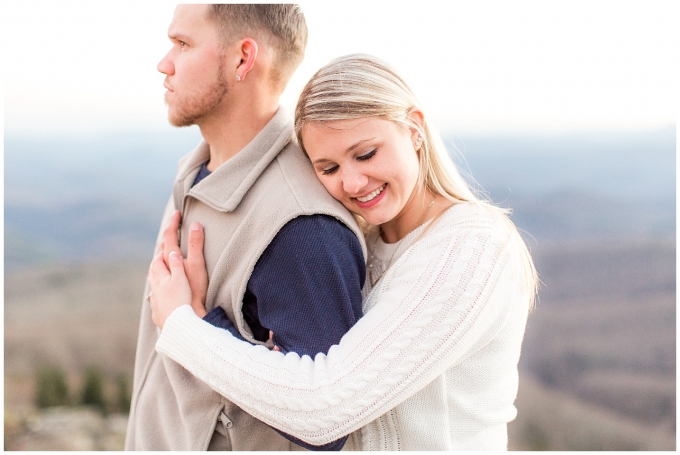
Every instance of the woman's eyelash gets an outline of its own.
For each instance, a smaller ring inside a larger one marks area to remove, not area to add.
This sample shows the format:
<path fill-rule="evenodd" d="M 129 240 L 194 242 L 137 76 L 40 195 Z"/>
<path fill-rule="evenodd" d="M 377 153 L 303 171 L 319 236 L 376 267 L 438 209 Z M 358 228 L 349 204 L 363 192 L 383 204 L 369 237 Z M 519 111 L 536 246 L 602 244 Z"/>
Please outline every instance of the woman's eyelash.
<path fill-rule="evenodd" d="M 332 174 L 337 171 L 338 167 L 337 165 L 327 169 L 323 169 L 322 174 L 324 175 L 328 175 Z"/>
<path fill-rule="evenodd" d="M 360 161 L 366 161 L 373 157 L 377 151 L 377 149 L 373 149 L 373 150 L 361 156 L 358 156 L 356 159 Z M 336 172 L 338 168 L 338 165 L 325 169 L 322 170 L 322 175 L 328 175 L 332 174 Z"/>
<path fill-rule="evenodd" d="M 368 160 L 374 156 L 377 151 L 377 149 L 373 149 L 373 150 L 369 152 L 364 155 L 357 157 L 356 159 L 360 161 L 364 161 Z"/>

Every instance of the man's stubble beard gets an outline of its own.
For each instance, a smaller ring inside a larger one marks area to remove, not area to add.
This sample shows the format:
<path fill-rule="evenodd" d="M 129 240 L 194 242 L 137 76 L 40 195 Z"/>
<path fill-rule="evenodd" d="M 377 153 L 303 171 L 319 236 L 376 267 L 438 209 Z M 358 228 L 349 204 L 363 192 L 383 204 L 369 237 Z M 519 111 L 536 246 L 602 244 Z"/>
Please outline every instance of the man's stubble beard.
<path fill-rule="evenodd" d="M 223 64 L 221 60 L 215 80 L 201 93 L 196 93 L 187 99 L 183 100 L 175 106 L 175 113 L 170 108 L 168 114 L 168 119 L 171 125 L 178 127 L 190 126 L 198 123 L 203 118 L 207 117 L 220 107 L 226 98 L 228 86 L 223 69 Z"/>

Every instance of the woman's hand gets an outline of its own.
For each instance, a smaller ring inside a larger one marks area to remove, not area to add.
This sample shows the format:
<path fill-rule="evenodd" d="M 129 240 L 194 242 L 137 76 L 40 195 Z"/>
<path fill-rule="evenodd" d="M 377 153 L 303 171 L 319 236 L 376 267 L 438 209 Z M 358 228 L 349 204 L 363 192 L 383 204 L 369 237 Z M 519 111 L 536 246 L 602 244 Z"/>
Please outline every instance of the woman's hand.
<path fill-rule="evenodd" d="M 205 303 L 208 285 L 208 277 L 203 254 L 204 238 L 204 233 L 202 227 L 199 222 L 195 222 L 191 225 L 188 240 L 187 258 L 184 261 L 184 271 L 188 280 L 192 295 L 191 304 L 192 308 L 197 315 L 202 318 L 207 314 L 205 307 Z M 181 257 L 181 251 L 178 245 L 178 232 L 180 217 L 180 211 L 175 211 L 171 218 L 168 226 L 165 230 L 163 236 L 164 241 L 161 248 L 165 264 L 169 266 L 169 254 L 174 251 Z"/>
<path fill-rule="evenodd" d="M 267 340 L 267 344 L 270 344 L 271 342 L 272 347 L 270 350 L 276 351 L 280 352 L 280 347 L 274 344 L 273 338 L 274 336 L 273 330 L 272 332 L 270 329 L 269 334 L 269 339 Z"/>
<path fill-rule="evenodd" d="M 172 250 L 168 255 L 169 269 L 163 258 L 163 252 L 160 252 L 153 260 L 149 271 L 148 278 L 151 290 L 149 298 L 152 314 L 152 320 L 161 330 L 169 316 L 174 310 L 182 305 L 191 303 L 192 299 L 191 289 L 184 270 L 184 262 L 181 255 Z"/>

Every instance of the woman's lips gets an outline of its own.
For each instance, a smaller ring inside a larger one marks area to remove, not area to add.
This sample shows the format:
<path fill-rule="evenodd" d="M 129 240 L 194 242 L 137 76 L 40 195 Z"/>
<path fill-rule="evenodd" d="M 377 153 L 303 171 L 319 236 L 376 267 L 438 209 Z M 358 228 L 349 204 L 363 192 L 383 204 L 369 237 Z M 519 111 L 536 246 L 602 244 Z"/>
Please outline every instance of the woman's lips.
<path fill-rule="evenodd" d="M 375 205 L 384 197 L 386 188 L 387 188 L 387 182 L 380 187 L 367 195 L 361 198 L 362 199 L 370 198 L 369 200 L 365 200 L 365 202 L 360 201 L 359 198 L 355 198 L 357 205 L 361 208 L 369 208 Z M 378 192 L 378 194 L 374 193 Z"/>

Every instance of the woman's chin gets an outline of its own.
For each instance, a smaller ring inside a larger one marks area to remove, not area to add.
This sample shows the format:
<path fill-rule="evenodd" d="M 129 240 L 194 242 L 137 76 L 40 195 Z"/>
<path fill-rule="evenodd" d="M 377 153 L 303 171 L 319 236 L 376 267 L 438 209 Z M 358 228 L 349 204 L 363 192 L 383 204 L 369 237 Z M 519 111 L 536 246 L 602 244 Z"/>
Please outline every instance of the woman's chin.
<path fill-rule="evenodd" d="M 380 225 L 385 223 L 389 221 L 392 217 L 387 216 L 383 213 L 380 213 L 376 211 L 372 212 L 366 213 L 368 211 L 360 211 L 356 214 L 362 217 L 365 221 L 371 225 Z"/>
<path fill-rule="evenodd" d="M 365 220 L 368 224 L 372 225 L 381 224 L 375 222 L 376 217 L 371 214 L 366 214 L 366 211 L 358 209 L 354 204 L 350 205 L 346 204 L 343 204 L 347 210 L 353 214 L 358 216 Z"/>
<path fill-rule="evenodd" d="M 380 225 L 387 222 L 391 220 L 395 215 L 386 214 L 384 210 L 380 210 L 376 207 L 372 207 L 368 209 L 359 207 L 353 202 L 347 203 L 343 202 L 344 207 L 353 214 L 359 216 L 365 220 L 368 224 L 373 225 Z"/>

